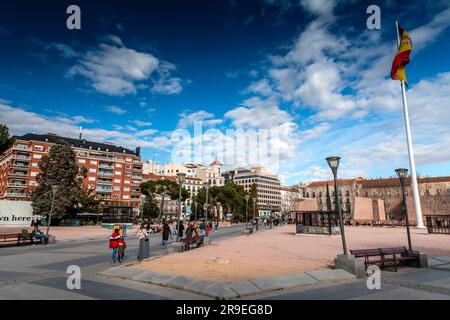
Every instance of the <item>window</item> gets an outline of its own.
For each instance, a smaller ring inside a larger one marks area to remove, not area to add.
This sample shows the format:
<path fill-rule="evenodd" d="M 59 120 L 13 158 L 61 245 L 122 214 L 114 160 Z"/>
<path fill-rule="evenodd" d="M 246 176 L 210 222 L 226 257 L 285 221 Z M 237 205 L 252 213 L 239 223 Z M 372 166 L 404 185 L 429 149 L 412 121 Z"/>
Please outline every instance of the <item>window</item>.
<path fill-rule="evenodd" d="M 121 175 L 122 174 L 121 171 L 115 171 L 115 175 Z"/>
<path fill-rule="evenodd" d="M 90 163 L 92 165 L 97 165 L 97 161 L 93 160 L 91 160 Z"/>
<path fill-rule="evenodd" d="M 37 159 L 41 159 L 42 157 L 42 155 L 40 154 L 33 154 L 33 158 Z"/>
<path fill-rule="evenodd" d="M 131 184 L 130 180 L 125 180 L 124 183 L 127 184 Z"/>
<path fill-rule="evenodd" d="M 38 163 L 36 162 L 34 163 L 32 163 L 32 167 L 38 167 Z"/>
<path fill-rule="evenodd" d="M 121 180 L 120 179 L 116 179 L 115 178 L 114 183 L 121 183 Z"/>
<path fill-rule="evenodd" d="M 430 195 L 430 190 L 428 189 L 426 189 L 425 192 L 426 195 Z"/>
<path fill-rule="evenodd" d="M 436 189 L 436 194 L 439 195 L 441 194 L 441 192 L 439 188 Z"/>
<path fill-rule="evenodd" d="M 122 168 L 122 164 L 118 163 L 116 163 L 116 168 Z"/>
<path fill-rule="evenodd" d="M 114 191 L 120 191 L 121 190 L 120 186 L 114 186 Z"/>
<path fill-rule="evenodd" d="M 131 165 L 128 164 L 126 165 L 125 166 L 126 169 L 131 169 Z"/>
<path fill-rule="evenodd" d="M 121 197 L 125 200 L 128 200 L 129 199 L 129 195 L 123 195 L 123 197 Z"/>
<path fill-rule="evenodd" d="M 88 172 L 92 173 L 96 173 L 98 171 L 94 168 L 92 168 L 88 170 L 90 171 Z"/>
<path fill-rule="evenodd" d="M 44 149 L 44 147 L 39 145 L 35 145 L 37 146 L 34 146 L 34 150 L 39 151 L 43 151 Z"/>
<path fill-rule="evenodd" d="M 88 180 L 91 181 L 96 181 L 96 178 L 94 177 L 89 177 Z"/>
<path fill-rule="evenodd" d="M 36 177 L 38 174 L 38 172 L 31 172 L 31 176 L 34 177 Z"/>
<path fill-rule="evenodd" d="M 123 191 L 125 192 L 129 192 L 130 190 L 130 188 L 128 187 L 124 187 Z"/>
<path fill-rule="evenodd" d="M 84 159 L 79 159 L 78 163 L 79 162 L 81 164 L 85 164 L 86 162 L 86 160 Z"/>

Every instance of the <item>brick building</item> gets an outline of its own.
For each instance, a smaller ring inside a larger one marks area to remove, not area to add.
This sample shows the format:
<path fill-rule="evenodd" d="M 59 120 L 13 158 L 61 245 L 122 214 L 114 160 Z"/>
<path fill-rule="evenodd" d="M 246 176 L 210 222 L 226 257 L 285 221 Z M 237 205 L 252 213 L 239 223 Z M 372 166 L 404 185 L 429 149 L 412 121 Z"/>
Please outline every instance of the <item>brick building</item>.
<path fill-rule="evenodd" d="M 355 198 L 368 198 L 376 200 L 376 206 L 384 206 L 384 211 L 387 219 L 397 220 L 402 218 L 403 214 L 401 206 L 402 201 L 400 180 L 397 178 L 375 179 L 365 179 L 360 177 L 355 179 L 338 180 L 340 201 L 342 211 L 350 217 L 354 217 L 355 203 Z M 418 179 L 419 191 L 422 209 L 424 215 L 438 214 L 450 214 L 450 177 L 424 177 Z M 317 181 L 305 185 L 299 186 L 303 198 L 316 199 L 319 210 L 327 210 L 326 197 L 327 184 L 330 193 L 332 205 L 332 210 L 334 210 L 334 181 Z M 411 222 L 415 222 L 415 211 L 412 199 L 411 178 L 405 180 L 408 211 L 408 215 Z"/>
<path fill-rule="evenodd" d="M 69 143 L 75 152 L 77 165 L 86 168 L 87 176 L 83 181 L 85 187 L 92 190 L 92 194 L 106 205 L 132 206 L 135 213 L 139 213 L 141 205 L 139 185 L 142 181 L 142 165 L 139 147 L 134 151 L 107 143 L 101 143 L 93 142 L 82 139 L 76 139 L 61 137 L 55 134 L 27 134 L 23 136 L 15 137 L 14 145 L 0 156 L 0 199 L 17 200 L 29 200 L 30 193 L 37 185 L 36 179 L 40 171 L 38 163 L 49 151 L 52 145 L 61 139 Z"/>

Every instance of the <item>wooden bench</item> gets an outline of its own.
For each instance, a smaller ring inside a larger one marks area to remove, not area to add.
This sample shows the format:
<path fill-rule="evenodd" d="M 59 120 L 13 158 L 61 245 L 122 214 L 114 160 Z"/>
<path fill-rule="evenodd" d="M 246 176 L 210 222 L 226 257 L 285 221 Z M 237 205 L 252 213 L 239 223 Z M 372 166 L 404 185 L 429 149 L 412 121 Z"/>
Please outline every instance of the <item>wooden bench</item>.
<path fill-rule="evenodd" d="M 406 261 L 418 260 L 418 255 L 408 255 L 408 251 L 406 247 L 394 247 L 392 248 L 363 249 L 357 250 L 350 250 L 351 254 L 358 258 L 364 258 L 366 267 L 369 265 L 379 265 L 383 268 L 386 268 L 388 264 L 393 265 L 396 271 L 399 263 L 406 264 Z"/>
<path fill-rule="evenodd" d="M 204 244 L 204 237 L 203 235 L 199 235 L 199 236 L 188 237 L 183 239 L 181 239 L 181 241 L 184 245 L 185 250 L 189 250 L 193 247 L 197 248 Z"/>
<path fill-rule="evenodd" d="M 18 244 L 16 245 L 19 245 L 20 238 L 20 234 L 15 233 L 12 233 L 8 234 L 0 234 L 0 242 L 3 243 L 10 243 L 14 242 Z"/>

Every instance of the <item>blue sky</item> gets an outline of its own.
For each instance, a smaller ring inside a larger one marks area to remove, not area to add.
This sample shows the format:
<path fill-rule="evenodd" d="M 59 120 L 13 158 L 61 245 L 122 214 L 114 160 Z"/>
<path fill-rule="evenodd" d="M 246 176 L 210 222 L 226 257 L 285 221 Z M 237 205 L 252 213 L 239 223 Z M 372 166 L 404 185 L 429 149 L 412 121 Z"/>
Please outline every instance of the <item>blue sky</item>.
<path fill-rule="evenodd" d="M 0 5 L 0 122 L 8 124 L 12 134 L 53 132 L 76 138 L 81 125 L 86 139 L 111 142 L 131 148 L 142 146 L 144 159 L 154 159 L 160 162 L 177 161 L 209 163 L 216 155 L 229 167 L 261 164 L 278 173 L 286 184 L 330 178 L 324 158 L 330 155 L 340 155 L 342 159 L 341 177 L 382 177 L 394 175 L 394 168 L 408 166 L 399 82 L 389 80 L 390 65 L 395 54 L 395 19 L 412 34 L 413 50 L 407 72 L 409 82 L 408 97 L 418 173 L 432 175 L 450 175 L 450 107 L 450 1 L 418 1 L 400 6 L 397 1 L 377 2 L 381 9 L 381 30 L 368 30 L 366 9 L 373 1 L 297 0 L 131 1 L 2 1 Z M 82 15 L 82 30 L 66 29 L 66 8 L 72 4 L 80 5 Z M 193 140 L 194 126 L 202 124 L 202 132 L 199 140 Z M 253 154 L 267 143 L 270 156 Z M 259 140 L 253 145 L 248 137 L 256 132 Z M 238 133 L 235 140 L 226 135 L 228 129 Z M 244 143 L 226 144 L 240 139 Z M 236 156 L 229 157 L 231 148 Z"/>

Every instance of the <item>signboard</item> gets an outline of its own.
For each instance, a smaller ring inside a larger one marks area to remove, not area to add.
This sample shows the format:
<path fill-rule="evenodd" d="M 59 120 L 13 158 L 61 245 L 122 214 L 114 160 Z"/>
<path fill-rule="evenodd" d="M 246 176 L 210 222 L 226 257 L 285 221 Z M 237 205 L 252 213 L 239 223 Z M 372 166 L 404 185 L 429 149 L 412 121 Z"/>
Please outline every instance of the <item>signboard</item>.
<path fill-rule="evenodd" d="M 20 201 L 0 200 L 0 226 L 30 226 L 32 221 L 32 209 L 30 201 Z"/>

